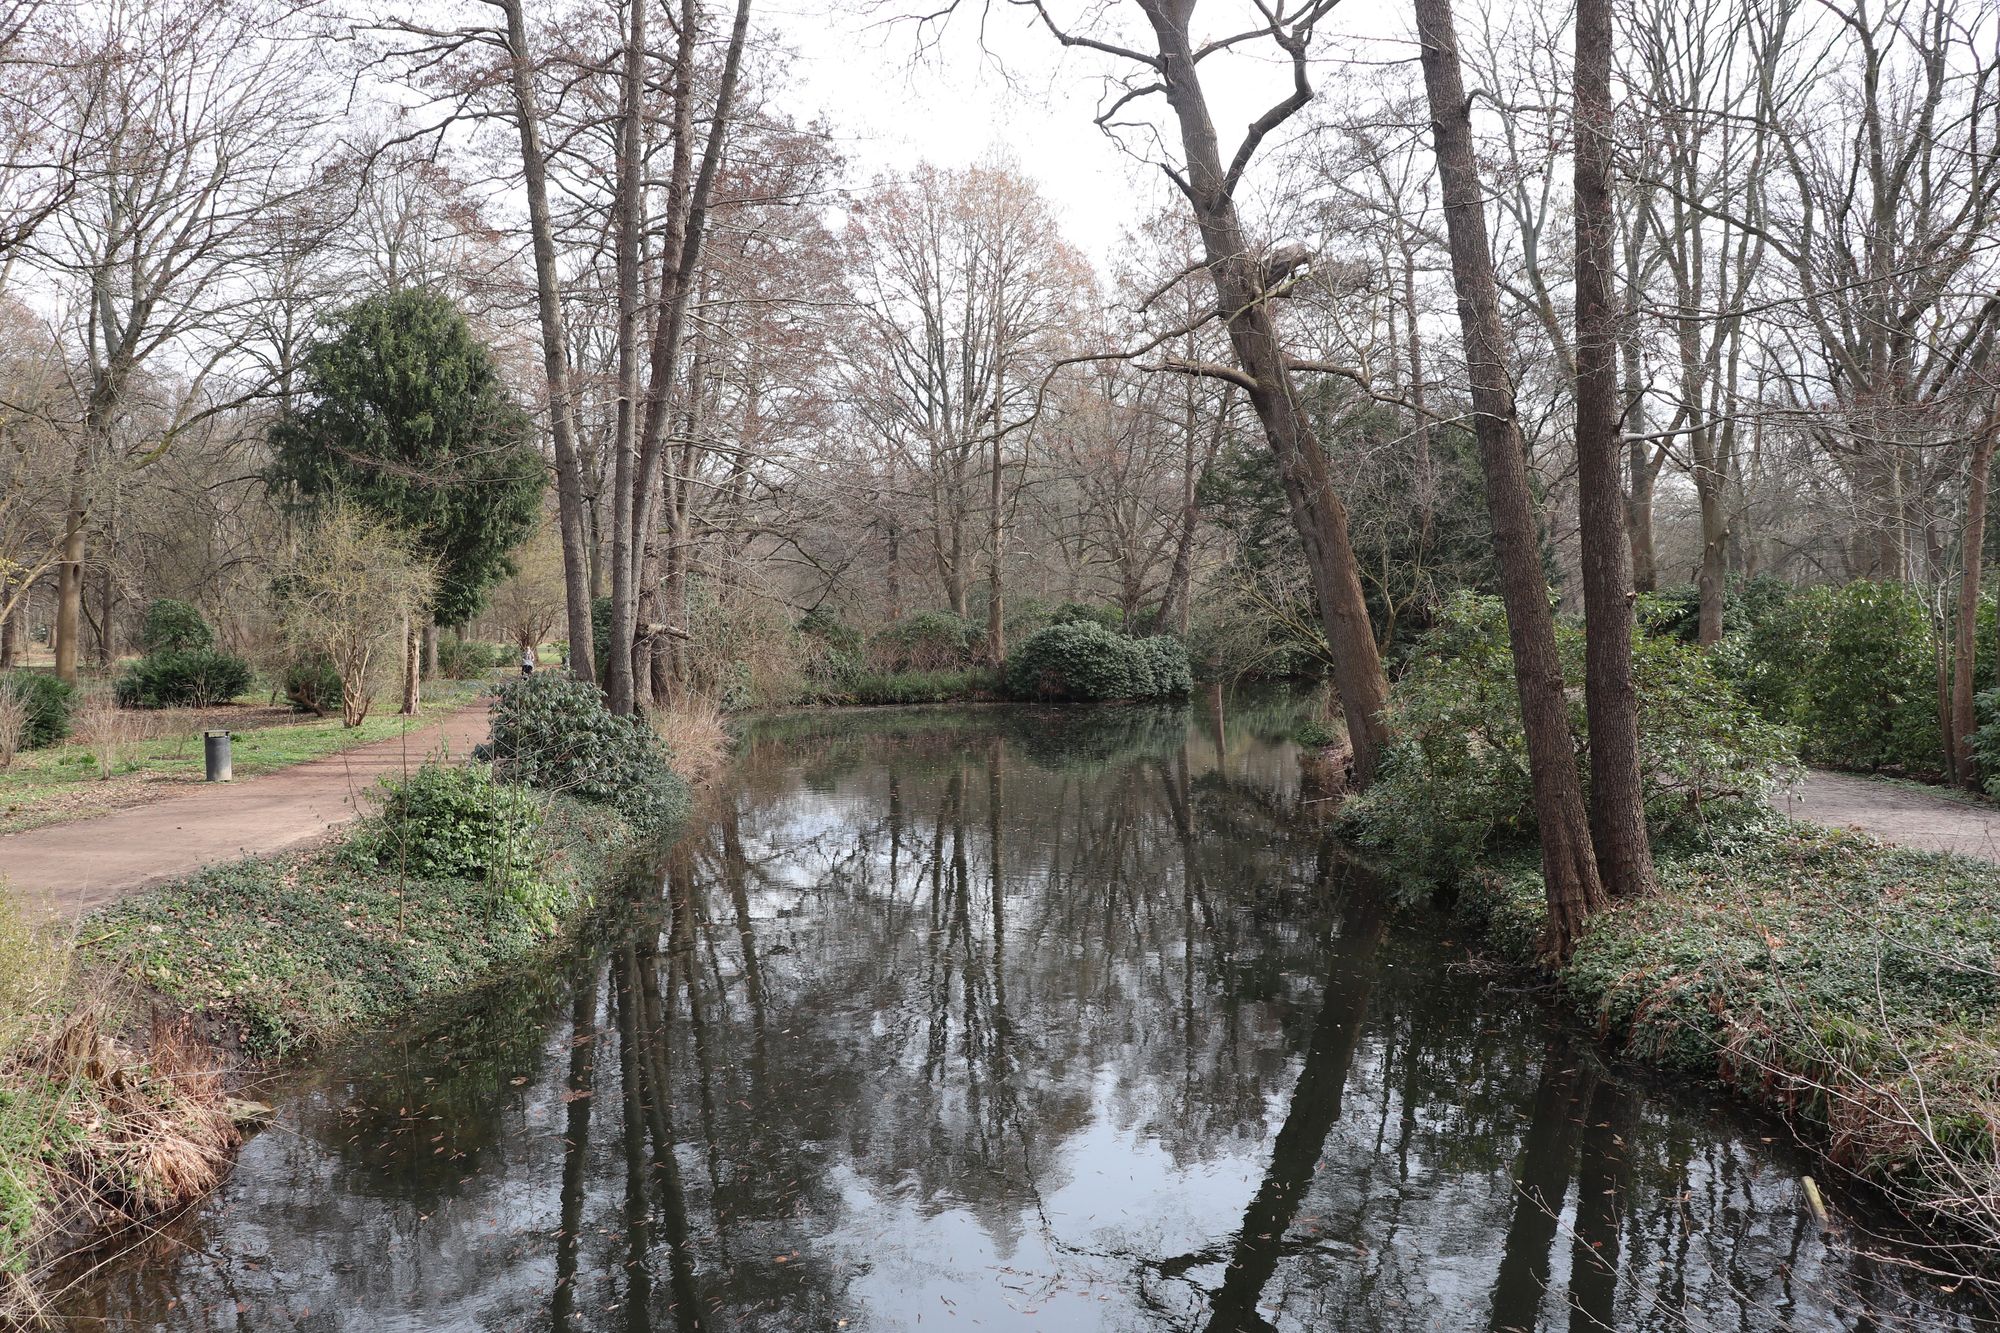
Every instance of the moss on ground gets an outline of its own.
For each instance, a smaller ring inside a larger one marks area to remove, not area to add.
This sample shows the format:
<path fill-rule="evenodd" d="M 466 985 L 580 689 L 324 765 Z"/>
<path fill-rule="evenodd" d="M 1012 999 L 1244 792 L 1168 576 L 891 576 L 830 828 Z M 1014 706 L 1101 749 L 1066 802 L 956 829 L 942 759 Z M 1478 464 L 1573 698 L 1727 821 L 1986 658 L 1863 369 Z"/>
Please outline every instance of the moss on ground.
<path fill-rule="evenodd" d="M 85 957 L 93 966 L 115 965 L 260 1058 L 287 1056 L 355 1030 L 384 1024 L 425 1004 L 476 985 L 489 974 L 530 958 L 550 945 L 566 921 L 585 905 L 605 867 L 606 849 L 623 840 L 623 821 L 607 809 L 539 795 L 549 806 L 542 832 L 550 852 L 538 878 L 544 890 L 531 905 L 472 879 L 406 877 L 344 852 L 345 843 L 292 855 L 220 865 L 93 915 L 78 928 Z"/>
<path fill-rule="evenodd" d="M 1713 1080 L 1810 1128 L 1831 1160 L 1888 1191 L 1909 1213 L 1961 1225 L 1991 1244 L 2000 1182 L 1995 1146 L 2000 1134 L 2000 867 L 1962 857 L 1890 848 L 1864 837 L 1771 818 L 1751 818 L 1698 846 L 1659 849 L 1660 894 L 1617 905 L 1594 920 L 1556 980 L 1567 997 L 1621 1053 L 1676 1072 Z M 1524 851 L 1489 867 L 1463 888 L 1453 912 L 1456 925 L 1481 933 L 1495 953 L 1531 965 L 1543 919 L 1543 886 L 1533 854 Z"/>

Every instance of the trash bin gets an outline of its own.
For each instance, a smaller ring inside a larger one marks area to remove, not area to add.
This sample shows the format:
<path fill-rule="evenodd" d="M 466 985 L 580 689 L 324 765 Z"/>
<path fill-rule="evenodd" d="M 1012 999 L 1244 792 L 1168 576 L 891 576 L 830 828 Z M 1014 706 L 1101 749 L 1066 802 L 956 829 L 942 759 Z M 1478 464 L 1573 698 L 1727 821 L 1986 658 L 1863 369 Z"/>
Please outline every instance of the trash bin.
<path fill-rule="evenodd" d="M 210 782 L 228 782 L 232 780 L 231 733 L 227 730 L 209 730 L 204 733 L 205 763 L 205 779 Z"/>

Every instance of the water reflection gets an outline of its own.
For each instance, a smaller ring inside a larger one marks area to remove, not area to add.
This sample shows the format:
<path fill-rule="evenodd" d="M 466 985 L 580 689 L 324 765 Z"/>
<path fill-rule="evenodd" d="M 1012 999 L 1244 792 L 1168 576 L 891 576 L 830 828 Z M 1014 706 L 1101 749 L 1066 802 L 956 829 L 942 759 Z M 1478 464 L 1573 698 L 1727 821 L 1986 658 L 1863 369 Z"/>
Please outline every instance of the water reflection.
<path fill-rule="evenodd" d="M 350 1053 L 287 1103 L 281 1124 L 252 1143 L 233 1182 L 147 1262 L 114 1270 L 76 1293 L 74 1327 L 555 1330 L 900 1329 L 959 1323 L 1038 1329 L 1764 1329 L 1992 1327 L 1897 1274 L 1866 1272 L 1820 1243 L 1794 1187 L 1798 1165 L 1726 1114 L 1629 1085 L 1548 1021 L 1534 1002 L 1451 969 L 1450 952 L 1423 932 L 1395 931 L 1301 794 L 1282 705 L 1265 712 L 930 710 L 776 720 L 747 748 L 733 796 L 667 858 L 651 913 L 598 950 L 491 995 L 426 1031 Z"/>

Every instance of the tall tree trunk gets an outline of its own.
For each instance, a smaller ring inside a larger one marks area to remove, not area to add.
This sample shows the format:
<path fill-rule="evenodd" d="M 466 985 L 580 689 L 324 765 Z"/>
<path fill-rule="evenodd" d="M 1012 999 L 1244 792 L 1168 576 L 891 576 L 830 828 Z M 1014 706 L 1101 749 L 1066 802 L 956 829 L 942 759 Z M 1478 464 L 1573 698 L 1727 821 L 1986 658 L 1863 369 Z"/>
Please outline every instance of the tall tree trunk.
<path fill-rule="evenodd" d="M 1621 409 L 1618 364 L 1620 317 L 1615 285 L 1616 223 L 1611 192 L 1613 108 L 1610 92 L 1613 20 L 1610 0 L 1577 0 L 1574 98 L 1574 161 L 1577 256 L 1575 331 L 1575 440 L 1578 465 L 1580 552 L 1586 623 L 1585 685 L 1591 770 L 1590 819 L 1599 875 L 1607 892 L 1617 897 L 1651 892 L 1655 879 L 1645 817 L 1636 688 L 1632 679 L 1633 598 L 1631 556 L 1620 477 Z"/>
<path fill-rule="evenodd" d="M 118 541 L 119 495 L 115 486 L 108 497 L 102 556 L 98 564 L 100 621 L 98 627 L 98 664 L 108 669 L 117 661 L 118 645 L 116 628 L 117 590 L 114 561 Z"/>
<path fill-rule="evenodd" d="M 1183 423 L 1184 453 L 1180 511 L 1174 558 L 1159 612 L 1160 629 L 1174 628 L 1184 640 L 1191 630 L 1191 600 L 1192 558 L 1200 514 L 1198 486 L 1219 452 L 1234 399 L 1234 385 L 1225 386 L 1205 451 L 1197 453 L 1198 415 L 1194 393 L 1188 395 Z"/>
<path fill-rule="evenodd" d="M 58 567 L 57 607 L 52 638 L 55 674 L 64 681 L 74 686 L 78 676 L 79 636 L 81 632 L 85 514 L 79 501 L 75 501 L 67 514 L 62 559 Z"/>
<path fill-rule="evenodd" d="M 901 583 L 900 540 L 898 527 L 894 523 L 886 524 L 884 535 L 886 548 L 886 587 L 889 603 L 889 617 L 892 623 L 902 618 L 904 609 Z"/>
<path fill-rule="evenodd" d="M 1474 156 L 1469 105 L 1464 92 L 1450 0 L 1414 0 L 1427 93 L 1433 124 L 1451 262 L 1472 391 L 1475 426 L 1527 746 L 1548 905 L 1544 954 L 1559 959 L 1568 956 L 1586 919 L 1607 902 L 1596 865 L 1568 718 L 1563 679 L 1537 537 L 1538 530 L 1507 362 L 1507 346 L 1483 211 L 1485 196 Z"/>
<path fill-rule="evenodd" d="M 1622 289 L 1623 317 L 1618 333 L 1622 374 L 1623 418 L 1621 427 L 1631 435 L 1627 447 L 1626 525 L 1631 547 L 1632 584 L 1636 593 L 1649 593 L 1657 590 L 1656 549 L 1654 535 L 1654 500 L 1657 465 L 1652 444 L 1646 440 L 1646 390 L 1639 332 L 1641 306 L 1639 241 L 1635 234 L 1626 238 Z"/>
<path fill-rule="evenodd" d="M 640 197 L 643 189 L 642 162 L 644 156 L 646 0 L 628 0 L 621 83 L 614 211 L 615 229 L 617 402 L 613 462 L 613 513 L 610 628 L 606 691 L 611 712 L 629 716 L 635 709 L 634 650 L 639 594 L 646 542 L 643 518 L 651 506 L 635 496 L 639 410 Z M 682 62 L 688 61 L 695 34 L 684 30 L 680 42 Z M 655 394 L 664 392 L 669 380 L 655 375 Z"/>
<path fill-rule="evenodd" d="M 555 453 L 559 525 L 564 570 L 569 669 L 578 680 L 594 681 L 591 575 L 592 554 L 586 535 L 586 502 L 570 384 L 567 337 L 548 194 L 546 160 L 541 143 L 540 120 L 521 0 L 497 0 L 505 15 L 511 79 L 527 194 L 544 370 L 550 401 L 550 428 Z"/>
<path fill-rule="evenodd" d="M 1709 647 L 1722 639 L 1724 629 L 1728 528 L 1724 490 L 1723 456 L 1716 446 L 1714 425 L 1705 422 L 1691 432 L 1692 474 L 1697 494 L 1700 523 L 1701 550 L 1698 577 L 1698 644 Z"/>
<path fill-rule="evenodd" d="M 694 44 L 700 16 L 695 0 L 683 0 L 680 19 L 681 45 L 678 57 L 675 102 L 675 152 L 664 221 L 663 264 L 649 359 L 649 394 L 639 442 L 638 465 L 630 495 L 635 531 L 654 531 L 674 383 L 687 321 L 687 313 L 704 246 L 708 214 L 739 81 L 742 55 L 747 39 L 752 0 L 737 0 L 699 167 L 694 168 L 689 154 L 694 138 L 694 101 L 698 84 Z"/>
<path fill-rule="evenodd" d="M 414 615 L 406 615 L 405 620 L 402 689 L 399 713 L 405 716 L 414 716 L 419 712 L 421 661 L 421 632 L 419 618 Z"/>
<path fill-rule="evenodd" d="M 1981 783 L 1968 742 L 1977 725 L 1974 710 L 1977 617 L 1981 588 L 1990 466 L 2000 428 L 2000 415 L 1990 416 L 1975 444 L 1971 460 L 1966 514 L 1961 537 L 1961 577 L 1956 614 L 1947 753 L 1954 782 L 1965 788 L 1977 790 Z"/>
<path fill-rule="evenodd" d="M 989 488 L 988 562 L 988 595 L 986 653 L 988 662 L 996 668 L 1005 662 L 1004 599 L 1002 577 L 1005 531 L 1003 508 L 1002 436 L 1000 430 L 1001 392 L 1005 377 L 996 370 L 995 379 Z"/>
<path fill-rule="evenodd" d="M 1160 83 L 1180 127 L 1187 172 L 1184 188 L 1203 240 L 1204 254 L 1242 380 L 1276 461 L 1312 576 L 1352 750 L 1354 785 L 1359 789 L 1371 783 L 1387 737 L 1387 683 L 1367 612 L 1343 502 L 1334 486 L 1330 467 L 1299 396 L 1279 338 L 1265 270 L 1247 240 L 1233 196 L 1235 178 L 1224 169 L 1214 125 L 1199 79 L 1185 15 L 1155 0 L 1144 5 L 1158 44 Z"/>
<path fill-rule="evenodd" d="M 427 618 L 423 624 L 421 632 L 421 654 L 420 675 L 421 679 L 435 679 L 439 673 L 439 630 L 435 621 Z"/>

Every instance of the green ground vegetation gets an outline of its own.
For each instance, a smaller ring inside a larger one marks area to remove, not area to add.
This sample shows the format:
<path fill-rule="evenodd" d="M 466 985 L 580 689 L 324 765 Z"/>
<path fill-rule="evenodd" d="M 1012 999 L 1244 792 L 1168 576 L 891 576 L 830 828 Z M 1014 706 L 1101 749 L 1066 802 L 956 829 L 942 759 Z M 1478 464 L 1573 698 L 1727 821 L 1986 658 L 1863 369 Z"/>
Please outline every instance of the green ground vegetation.
<path fill-rule="evenodd" d="M 1887 1195 L 1968 1266 L 1989 1267 L 2000 1236 L 2000 1041 L 2000 869 L 1966 858 L 1885 847 L 1869 839 L 1758 813 L 1659 851 L 1660 893 L 1600 913 L 1555 979 L 1565 997 L 1621 1053 L 1675 1072 L 1715 1082 L 1804 1126 L 1831 1160 Z M 1539 867 L 1531 854 L 1501 858 L 1462 884 L 1454 921 L 1518 964 L 1532 965 L 1546 905 Z"/>
<path fill-rule="evenodd" d="M 111 1215 L 143 1218 L 197 1198 L 219 1180 L 238 1137 L 220 1052 L 233 1048 L 256 1060 L 286 1058 L 459 998 L 503 972 L 549 955 L 628 863 L 675 833 L 689 808 L 687 787 L 650 731 L 609 715 L 595 691 L 554 673 L 504 689 L 495 714 L 500 764 L 427 762 L 406 778 L 384 783 L 378 809 L 330 844 L 297 853 L 220 865 L 87 916 L 69 938 L 39 934 L 0 914 L 0 1325 L 33 1317 L 48 1264 L 64 1236 L 89 1231 Z M 131 1016 L 144 1010 L 176 1017 L 139 1035 Z M 583 748 L 572 744 L 572 725 L 593 738 Z"/>
<path fill-rule="evenodd" d="M 1889 848 L 1866 838 L 1787 821 L 1763 803 L 1773 777 L 1789 764 L 1794 729 L 1766 717 L 1728 666 L 1673 635 L 1649 635 L 1635 645 L 1645 787 L 1660 883 L 1657 895 L 1617 903 L 1592 919 L 1572 955 L 1551 973 L 1559 990 L 1619 1052 L 1680 1074 L 1714 1081 L 1805 1128 L 1832 1162 L 1883 1191 L 1965 1267 L 1990 1267 L 2000 1232 L 2000 1020 L 2000 868 L 1983 861 Z M 1347 834 L 1382 863 L 1408 903 L 1447 902 L 1457 927 L 1522 967 L 1542 967 L 1545 892 L 1504 624 L 1484 599 L 1463 599 L 1425 639 L 1419 661 L 1395 683 L 1388 715 L 1394 734 L 1377 783 L 1342 812 Z M 1561 626 L 1558 642 L 1574 672 L 1582 644 L 1574 626 Z"/>
<path fill-rule="evenodd" d="M 333 847 L 217 866 L 88 918 L 79 929 L 85 957 L 93 966 L 115 966 L 257 1058 L 290 1056 L 350 1032 L 378 1025 L 473 985 L 550 947 L 566 921 L 585 905 L 605 867 L 605 848 L 617 845 L 624 831 L 616 812 L 569 799 L 503 787 L 512 809 L 494 823 L 503 839 L 455 856 L 426 855 L 396 821 L 377 817 Z"/>
<path fill-rule="evenodd" d="M 108 778 L 199 780 L 204 770 L 202 726 L 228 724 L 205 712 L 200 722 L 177 725 L 173 713 L 128 711 L 129 734 L 114 740 L 74 733 L 64 744 L 19 753 L 0 773 L 0 827 L 12 832 L 45 823 L 99 813 L 120 803 L 110 790 L 98 801 L 96 788 Z M 269 773 L 433 724 L 438 714 L 473 702 L 484 688 L 484 682 L 441 680 L 424 683 L 427 712 L 413 719 L 388 713 L 371 716 L 358 728 L 345 728 L 338 714 L 234 731 L 231 762 L 237 779 Z M 261 696 L 241 702 L 263 703 Z"/>

